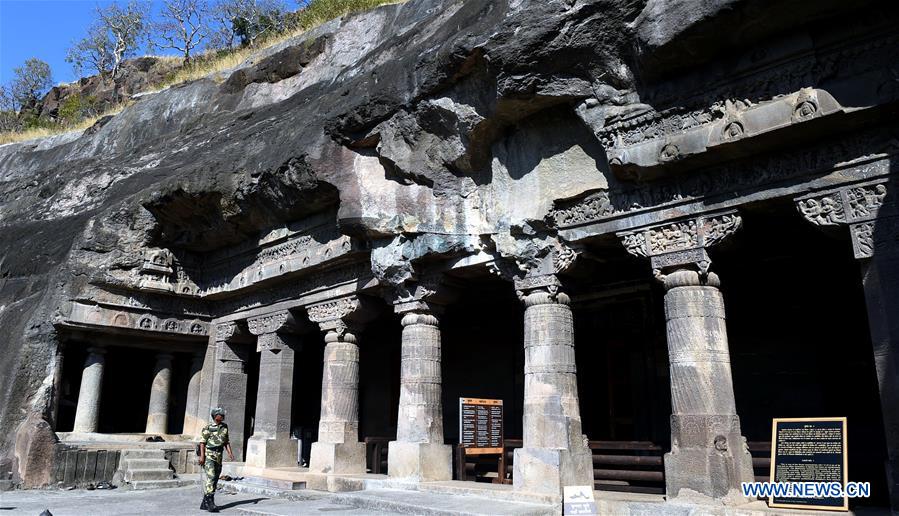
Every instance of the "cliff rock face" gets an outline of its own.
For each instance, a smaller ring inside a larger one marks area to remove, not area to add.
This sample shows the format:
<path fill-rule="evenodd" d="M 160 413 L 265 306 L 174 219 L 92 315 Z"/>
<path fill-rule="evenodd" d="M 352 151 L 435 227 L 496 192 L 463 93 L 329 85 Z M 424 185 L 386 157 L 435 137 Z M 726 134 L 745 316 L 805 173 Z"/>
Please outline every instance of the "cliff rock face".
<path fill-rule="evenodd" d="M 685 3 L 632 0 L 412 0 L 334 21 L 263 52 L 238 69 L 148 95 L 108 121 L 83 132 L 0 147 L 0 402 L 0 455 L 19 473 L 23 466 L 12 463 L 16 440 L 35 441 L 27 435 L 36 418 L 51 419 L 56 327 L 69 299 L 91 284 L 116 285 L 142 262 L 145 247 L 164 247 L 199 253 L 224 248 L 311 214 L 334 208 L 340 232 L 371 242 L 373 271 L 386 284 L 408 279 L 413 261 L 483 249 L 524 260 L 543 251 L 552 201 L 608 189 L 616 180 L 595 130 L 616 117 L 641 109 L 639 90 L 642 74 L 663 76 L 726 51 L 731 43 L 726 37 L 716 46 L 697 44 L 692 35 L 724 30 L 760 2 L 719 1 L 693 11 Z M 763 37 L 766 17 L 759 16 L 752 37 Z"/>

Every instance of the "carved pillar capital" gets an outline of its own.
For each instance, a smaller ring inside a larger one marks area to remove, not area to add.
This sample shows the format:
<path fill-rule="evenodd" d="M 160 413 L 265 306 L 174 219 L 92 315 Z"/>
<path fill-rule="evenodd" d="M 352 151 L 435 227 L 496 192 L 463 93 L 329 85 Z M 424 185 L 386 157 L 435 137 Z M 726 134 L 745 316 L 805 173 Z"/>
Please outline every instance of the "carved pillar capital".
<path fill-rule="evenodd" d="M 401 315 L 415 313 L 437 315 L 441 314 L 445 305 L 454 297 L 449 288 L 442 284 L 442 274 L 437 273 L 421 276 L 414 280 L 409 281 L 397 286 L 387 295 L 387 299 L 394 307 L 394 312 Z"/>
<path fill-rule="evenodd" d="M 737 231 L 742 224 L 741 216 L 736 210 L 730 210 L 662 223 L 634 231 L 618 233 L 618 236 L 629 253 L 635 256 L 649 258 L 655 277 L 665 283 L 667 273 L 676 270 L 695 270 L 704 282 L 708 277 L 711 261 L 707 252 L 707 248 L 719 243 Z"/>
<path fill-rule="evenodd" d="M 288 332 L 294 329 L 295 322 L 291 313 L 285 310 L 275 312 L 247 319 L 247 325 L 250 333 L 257 336 L 279 332 Z"/>
<path fill-rule="evenodd" d="M 275 312 L 255 317 L 249 318 L 247 321 L 249 332 L 257 337 L 256 342 L 256 351 L 260 352 L 267 350 L 276 352 L 282 350 L 286 347 L 294 348 L 295 347 L 292 339 L 287 338 L 286 334 L 293 332 L 296 328 L 296 323 L 291 313 L 285 310 Z"/>
<path fill-rule="evenodd" d="M 310 321 L 317 324 L 322 331 L 326 332 L 326 342 L 335 341 L 355 341 L 355 335 L 359 333 L 364 322 L 366 322 L 372 314 L 364 299 L 356 295 L 352 295 L 307 306 L 306 308 Z"/>
<path fill-rule="evenodd" d="M 525 278 L 559 274 L 566 271 L 572 266 L 582 251 L 580 246 L 561 240 L 556 237 L 534 236 L 524 241 L 524 237 L 519 237 L 514 250 L 497 257 L 491 262 L 487 264 L 488 272 L 509 281 L 514 281 Z"/>
<path fill-rule="evenodd" d="M 524 302 L 526 307 L 542 304 L 553 304 L 557 303 L 566 305 L 570 303 L 570 297 L 562 291 L 562 283 L 556 274 L 547 274 L 546 275 L 532 276 L 521 278 L 514 281 L 516 292 L 520 300 Z"/>
<path fill-rule="evenodd" d="M 868 259 L 874 255 L 875 250 L 889 247 L 896 248 L 899 237 L 899 211 L 894 203 L 887 199 L 887 179 L 849 185 L 837 189 L 821 191 L 795 198 L 796 207 L 806 220 L 818 226 L 848 226 L 850 233 L 855 259 Z"/>
<path fill-rule="evenodd" d="M 237 322 L 225 322 L 223 323 L 219 323 L 214 326 L 214 338 L 215 342 L 226 342 L 231 340 L 236 337 L 240 336 L 244 331 Z"/>

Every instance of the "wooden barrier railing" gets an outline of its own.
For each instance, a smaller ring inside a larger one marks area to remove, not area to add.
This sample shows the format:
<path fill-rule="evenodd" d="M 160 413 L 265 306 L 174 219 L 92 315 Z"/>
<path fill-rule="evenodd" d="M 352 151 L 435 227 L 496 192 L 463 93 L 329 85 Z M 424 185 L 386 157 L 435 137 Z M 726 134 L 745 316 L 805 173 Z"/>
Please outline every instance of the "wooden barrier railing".
<path fill-rule="evenodd" d="M 664 476 L 663 457 L 665 450 L 662 446 L 648 441 L 589 441 L 589 447 L 593 454 L 594 488 L 598 490 L 664 494 Z M 512 484 L 514 450 L 522 446 L 521 439 L 505 439 L 504 456 L 494 455 L 467 455 L 459 445 L 454 446 L 454 479 Z M 368 470 L 372 473 L 387 474 L 387 443 L 392 439 L 380 437 L 366 437 Z M 767 481 L 769 475 L 771 442 L 749 442 L 748 446 L 753 456 L 753 467 L 757 481 Z"/>

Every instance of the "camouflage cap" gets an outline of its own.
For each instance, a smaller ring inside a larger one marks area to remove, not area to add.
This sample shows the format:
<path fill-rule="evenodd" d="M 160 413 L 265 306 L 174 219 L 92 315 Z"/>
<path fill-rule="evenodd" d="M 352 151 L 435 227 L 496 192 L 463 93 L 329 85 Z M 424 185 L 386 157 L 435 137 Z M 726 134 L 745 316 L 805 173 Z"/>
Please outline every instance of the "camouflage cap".
<path fill-rule="evenodd" d="M 222 408 L 221 407 L 217 407 L 212 409 L 211 410 L 211 417 L 214 418 L 218 415 L 220 415 L 224 417 L 226 415 L 226 411 Z"/>

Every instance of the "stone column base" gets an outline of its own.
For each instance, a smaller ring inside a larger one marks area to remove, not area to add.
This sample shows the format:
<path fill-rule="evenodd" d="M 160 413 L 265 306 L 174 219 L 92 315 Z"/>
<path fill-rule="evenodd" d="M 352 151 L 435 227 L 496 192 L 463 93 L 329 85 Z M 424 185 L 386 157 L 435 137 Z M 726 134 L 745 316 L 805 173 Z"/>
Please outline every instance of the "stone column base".
<path fill-rule="evenodd" d="M 519 448 L 514 451 L 513 485 L 515 490 L 555 495 L 561 498 L 563 486 L 594 486 L 592 453 L 586 448 L 574 451 L 562 449 L 530 448 Z"/>
<path fill-rule="evenodd" d="M 391 441 L 388 445 L 388 473 L 390 477 L 412 479 L 418 481 L 435 481 L 452 480 L 452 450 L 450 445 L 431 443 L 414 443 L 398 441 Z"/>
<path fill-rule="evenodd" d="M 752 459 L 740 429 L 739 417 L 735 415 L 712 415 L 671 415 L 672 449 L 664 457 L 666 492 L 669 499 L 688 496 L 701 503 L 703 497 L 711 499 L 707 501 L 729 504 L 745 503 L 749 500 L 742 496 L 741 483 L 754 481 Z"/>
<path fill-rule="evenodd" d="M 248 439 L 246 464 L 249 466 L 265 468 L 278 467 L 296 467 L 298 454 L 298 441 L 291 438 L 267 438 L 254 436 Z"/>
<path fill-rule="evenodd" d="M 366 474 L 366 448 L 364 443 L 360 442 L 334 443 L 316 442 L 311 445 L 309 472 L 332 474 Z"/>
<path fill-rule="evenodd" d="M 681 448 L 665 454 L 664 461 L 666 493 L 669 500 L 676 498 L 688 498 L 699 503 L 703 497 L 708 502 L 722 503 L 726 505 L 735 505 L 748 502 L 748 498 L 741 496 L 740 483 L 754 481 L 751 455 L 746 450 L 734 450 L 735 456 L 726 451 L 722 452 L 712 448 Z"/>

